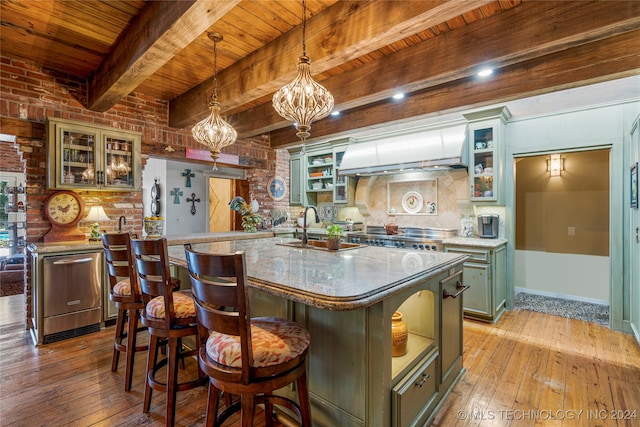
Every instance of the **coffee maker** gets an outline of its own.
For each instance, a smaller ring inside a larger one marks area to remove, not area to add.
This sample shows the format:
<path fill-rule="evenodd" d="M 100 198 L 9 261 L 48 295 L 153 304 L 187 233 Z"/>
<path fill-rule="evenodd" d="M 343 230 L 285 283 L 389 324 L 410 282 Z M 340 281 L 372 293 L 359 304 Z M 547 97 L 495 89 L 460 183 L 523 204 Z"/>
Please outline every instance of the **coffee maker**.
<path fill-rule="evenodd" d="M 477 216 L 478 220 L 478 233 L 481 238 L 498 238 L 499 215 L 493 214 L 482 214 Z"/>

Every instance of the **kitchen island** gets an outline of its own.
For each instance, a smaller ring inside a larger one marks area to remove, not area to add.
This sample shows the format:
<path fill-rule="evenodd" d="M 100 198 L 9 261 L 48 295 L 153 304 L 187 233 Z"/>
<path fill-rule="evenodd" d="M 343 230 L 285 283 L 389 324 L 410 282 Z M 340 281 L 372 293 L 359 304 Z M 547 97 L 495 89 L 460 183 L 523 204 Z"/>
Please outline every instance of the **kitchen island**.
<path fill-rule="evenodd" d="M 275 237 L 271 238 L 193 244 L 196 251 L 215 253 L 245 252 L 250 287 L 252 316 L 272 315 L 286 317 L 304 325 L 311 333 L 308 376 L 314 426 L 389 426 L 422 425 L 430 421 L 439 405 L 464 372 L 462 364 L 462 266 L 467 256 L 437 252 L 425 253 L 406 250 L 364 246 L 337 252 L 284 246 L 293 239 Z M 397 311 L 402 312 L 409 334 L 406 354 L 392 358 L 391 316 Z M 186 269 L 183 245 L 173 245 L 168 252 L 173 263 Z M 293 390 L 287 389 L 281 393 L 291 394 Z"/>

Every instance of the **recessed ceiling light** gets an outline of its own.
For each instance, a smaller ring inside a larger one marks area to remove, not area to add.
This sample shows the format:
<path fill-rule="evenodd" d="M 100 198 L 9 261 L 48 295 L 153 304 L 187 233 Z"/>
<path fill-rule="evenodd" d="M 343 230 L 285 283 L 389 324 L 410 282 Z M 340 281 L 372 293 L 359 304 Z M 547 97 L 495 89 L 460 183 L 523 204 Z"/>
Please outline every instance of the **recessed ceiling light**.
<path fill-rule="evenodd" d="M 481 70 L 476 74 L 480 77 L 486 77 L 492 74 L 493 73 L 493 69 L 489 68 L 486 68 Z"/>
<path fill-rule="evenodd" d="M 341 112 L 336 110 L 335 110 L 330 113 L 332 117 L 333 116 L 339 116 Z"/>
<path fill-rule="evenodd" d="M 392 98 L 396 100 L 398 100 L 404 98 L 405 94 L 403 93 L 398 93 L 394 94 Z"/>

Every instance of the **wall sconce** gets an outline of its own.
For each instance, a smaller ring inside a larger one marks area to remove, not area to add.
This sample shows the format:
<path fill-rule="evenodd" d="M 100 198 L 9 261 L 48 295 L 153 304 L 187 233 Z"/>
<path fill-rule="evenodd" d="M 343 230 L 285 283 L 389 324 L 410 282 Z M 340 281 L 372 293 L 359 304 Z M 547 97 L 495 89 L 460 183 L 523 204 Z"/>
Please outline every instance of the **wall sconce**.
<path fill-rule="evenodd" d="M 110 219 L 106 214 L 102 206 L 92 206 L 85 220 L 94 222 L 90 226 L 91 233 L 90 240 L 100 240 L 101 238 L 99 231 L 99 221 L 109 221 Z"/>
<path fill-rule="evenodd" d="M 564 159 L 559 155 L 551 155 L 549 159 L 547 159 L 547 171 L 549 172 L 551 177 L 556 176 L 561 176 L 561 173 L 564 169 Z"/>

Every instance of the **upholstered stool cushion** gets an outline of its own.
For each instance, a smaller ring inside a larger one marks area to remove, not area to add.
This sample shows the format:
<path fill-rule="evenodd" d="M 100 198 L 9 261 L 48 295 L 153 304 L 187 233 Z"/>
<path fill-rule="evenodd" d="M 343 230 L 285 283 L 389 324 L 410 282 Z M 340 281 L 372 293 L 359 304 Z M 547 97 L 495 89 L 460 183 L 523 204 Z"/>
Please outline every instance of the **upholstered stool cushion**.
<path fill-rule="evenodd" d="M 286 362 L 302 354 L 309 345 L 310 341 L 310 336 L 308 331 L 296 323 L 285 319 L 269 317 L 251 318 L 251 334 L 254 363 L 254 367 L 266 367 Z M 213 331 L 206 342 L 206 350 L 208 355 L 213 361 L 226 366 L 241 367 L 241 358 L 240 337 L 218 333 Z"/>
<path fill-rule="evenodd" d="M 127 296 L 131 295 L 131 289 L 130 280 L 131 279 L 127 278 L 116 283 L 111 292 L 115 295 Z"/>
<path fill-rule="evenodd" d="M 173 296 L 174 309 L 176 318 L 183 318 L 194 317 L 196 316 L 195 305 L 191 293 L 175 292 L 174 291 Z M 163 319 L 165 318 L 165 312 L 164 297 L 160 296 L 154 298 L 147 303 L 145 311 L 148 316 Z"/>

